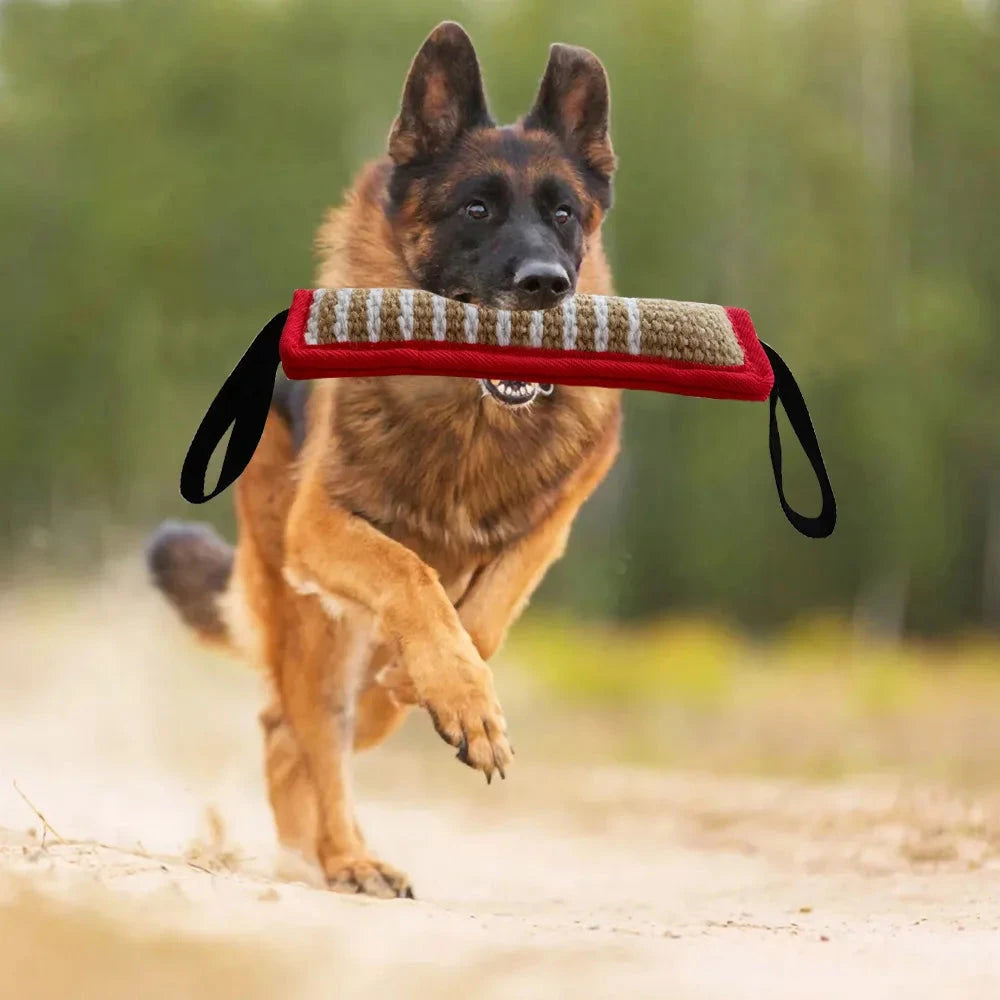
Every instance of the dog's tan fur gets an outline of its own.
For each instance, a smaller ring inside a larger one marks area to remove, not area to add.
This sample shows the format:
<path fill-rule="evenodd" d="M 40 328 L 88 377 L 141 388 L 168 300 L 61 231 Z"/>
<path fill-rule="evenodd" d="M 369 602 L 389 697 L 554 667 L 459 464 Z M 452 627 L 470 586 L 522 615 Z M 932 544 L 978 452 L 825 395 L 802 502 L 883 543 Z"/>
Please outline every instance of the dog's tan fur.
<path fill-rule="evenodd" d="M 407 892 L 406 877 L 372 856 L 354 819 L 350 780 L 350 751 L 376 745 L 397 728 L 412 705 L 427 709 L 437 730 L 474 768 L 503 775 L 512 762 L 505 722 L 487 663 L 551 563 L 563 553 L 575 513 L 607 473 L 617 453 L 620 423 L 619 392 L 587 387 L 558 387 L 558 405 L 515 412 L 484 396 L 476 380 L 397 377 L 322 381 L 314 386 L 307 405 L 305 443 L 296 450 L 287 421 L 272 411 L 256 454 L 235 488 L 239 535 L 228 593 L 222 600 L 231 643 L 262 665 L 271 681 L 271 701 L 262 713 L 268 788 L 280 842 L 318 863 L 332 888 L 391 896 Z M 383 208 L 391 163 L 382 160 L 363 169 L 341 208 L 331 213 L 318 233 L 320 286 L 417 286 L 406 253 L 419 251 L 399 235 L 406 218 L 390 220 Z M 613 290 L 600 238 L 601 211 L 592 206 L 577 290 L 608 295 Z"/>

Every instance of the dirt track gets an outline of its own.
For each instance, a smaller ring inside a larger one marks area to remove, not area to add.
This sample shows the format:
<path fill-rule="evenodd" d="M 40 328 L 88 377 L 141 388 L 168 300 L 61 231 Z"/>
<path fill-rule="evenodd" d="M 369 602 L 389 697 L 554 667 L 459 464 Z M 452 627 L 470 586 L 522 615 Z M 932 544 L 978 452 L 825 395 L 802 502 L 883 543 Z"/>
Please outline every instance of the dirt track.
<path fill-rule="evenodd" d="M 417 902 L 348 898 L 274 878 L 269 820 L 258 770 L 255 680 L 237 668 L 210 670 L 149 607 L 113 634 L 103 623 L 113 604 L 80 609 L 8 606 L 1 619 L 0 676 L 8 693 L 0 712 L 0 965 L 14 973 L 11 997 L 135 997 L 178 997 L 440 996 L 447 989 L 474 990 L 477 997 L 826 997 L 991 998 L 1000 993 L 1000 797 L 986 792 L 968 796 L 876 778 L 824 786 L 576 766 L 532 759 L 530 739 L 508 783 L 488 787 L 456 763 L 417 719 L 398 743 L 364 758 L 360 769 L 361 819 L 373 844 L 414 878 Z M 58 616 L 58 629 L 25 629 L 32 615 Z M 57 832 L 48 831 L 13 787 L 13 780 Z M 205 825 L 209 805 L 221 816 L 222 826 Z"/>

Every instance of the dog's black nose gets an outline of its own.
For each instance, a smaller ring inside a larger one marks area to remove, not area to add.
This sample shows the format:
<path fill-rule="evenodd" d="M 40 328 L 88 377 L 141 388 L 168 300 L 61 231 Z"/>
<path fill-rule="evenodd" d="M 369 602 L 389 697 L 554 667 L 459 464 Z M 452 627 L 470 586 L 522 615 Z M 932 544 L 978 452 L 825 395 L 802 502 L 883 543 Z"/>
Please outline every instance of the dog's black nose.
<path fill-rule="evenodd" d="M 534 309 L 545 309 L 553 306 L 571 290 L 571 281 L 565 268 L 557 263 L 540 260 L 527 260 L 518 267 L 514 276 L 514 287 L 523 304 L 521 308 Z"/>

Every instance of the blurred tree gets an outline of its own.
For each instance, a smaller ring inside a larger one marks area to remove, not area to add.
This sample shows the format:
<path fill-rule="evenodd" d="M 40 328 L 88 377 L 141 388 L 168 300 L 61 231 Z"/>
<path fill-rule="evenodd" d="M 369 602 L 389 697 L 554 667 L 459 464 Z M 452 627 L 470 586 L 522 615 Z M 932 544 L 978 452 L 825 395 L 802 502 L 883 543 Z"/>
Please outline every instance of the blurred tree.
<path fill-rule="evenodd" d="M 0 552 L 12 567 L 43 539 L 61 563 L 88 559 L 165 515 L 190 516 L 175 493 L 180 458 L 207 400 L 263 318 L 312 277 L 311 234 L 363 159 L 380 153 L 409 61 L 429 27 L 446 16 L 463 20 L 477 42 L 496 112 L 509 121 L 527 109 L 553 39 L 588 45 L 602 57 L 612 78 L 614 139 L 622 162 L 607 237 L 620 292 L 745 304 L 804 381 L 841 502 L 842 524 L 832 541 L 816 546 L 786 528 L 775 503 L 767 458 L 765 408 L 630 393 L 624 458 L 581 517 L 569 555 L 549 576 L 539 598 L 589 614 L 637 617 L 681 609 L 711 610 L 765 626 L 820 609 L 840 609 L 880 628 L 934 632 L 997 621 L 1000 452 L 1000 239 L 993 221 L 1000 210 L 1000 26 L 996 5 L 947 0 L 689 0 L 455 5 L 428 0 L 379 0 L 364 9 L 316 0 L 273 3 L 202 0 L 36 3 L 14 0 L 0 6 L 0 287 L 6 318 L 0 385 Z M 799 504 L 812 502 L 805 470 L 792 464 L 790 489 Z M 216 503 L 205 513 L 230 529 L 229 504 Z"/>

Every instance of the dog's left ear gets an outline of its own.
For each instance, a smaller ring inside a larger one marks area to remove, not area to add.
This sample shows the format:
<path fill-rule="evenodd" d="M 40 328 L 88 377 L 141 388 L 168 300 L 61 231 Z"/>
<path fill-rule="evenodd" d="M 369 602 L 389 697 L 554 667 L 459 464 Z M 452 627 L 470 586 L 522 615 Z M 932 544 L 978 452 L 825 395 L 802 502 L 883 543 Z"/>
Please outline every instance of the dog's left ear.
<path fill-rule="evenodd" d="M 493 125 L 487 106 L 478 60 L 471 39 L 461 26 L 453 22 L 443 22 L 432 31 L 414 58 L 405 84 L 400 111 L 390 133 L 388 147 L 389 156 L 398 165 L 432 157 L 446 151 L 463 132 L 471 128 Z"/>
<path fill-rule="evenodd" d="M 581 157 L 588 166 L 605 179 L 610 178 L 616 166 L 616 159 L 609 136 L 609 86 L 606 72 L 600 60 L 588 49 L 556 43 L 550 47 L 549 59 L 534 106 L 521 122 L 525 129 L 543 129 L 558 135 L 573 154 Z"/>

